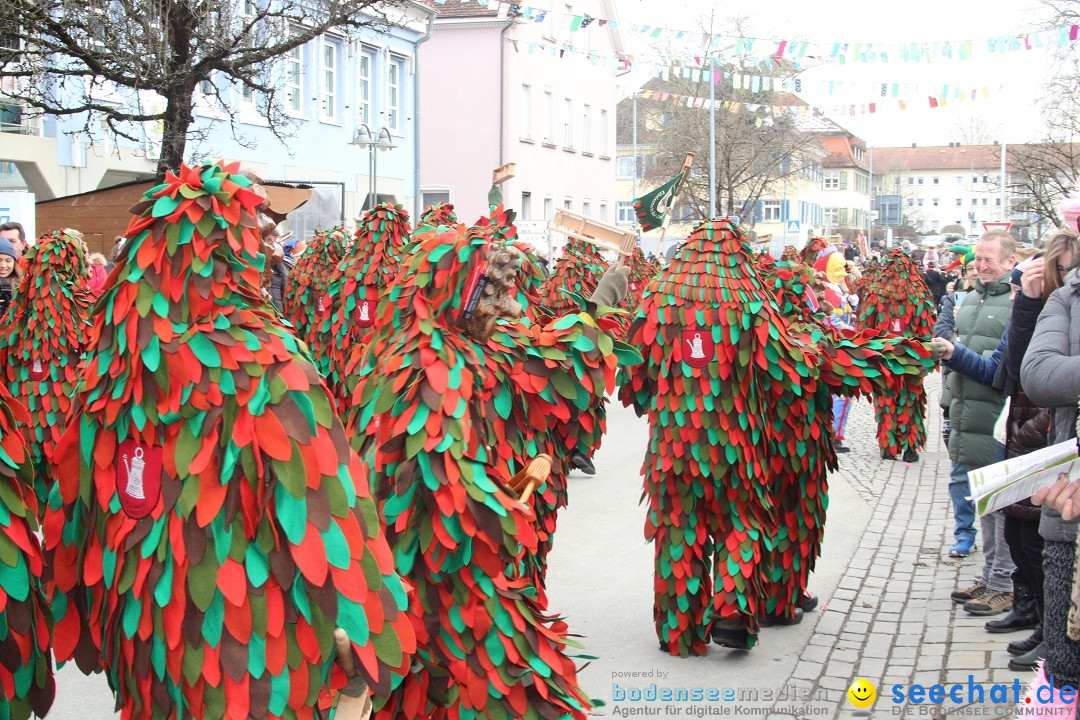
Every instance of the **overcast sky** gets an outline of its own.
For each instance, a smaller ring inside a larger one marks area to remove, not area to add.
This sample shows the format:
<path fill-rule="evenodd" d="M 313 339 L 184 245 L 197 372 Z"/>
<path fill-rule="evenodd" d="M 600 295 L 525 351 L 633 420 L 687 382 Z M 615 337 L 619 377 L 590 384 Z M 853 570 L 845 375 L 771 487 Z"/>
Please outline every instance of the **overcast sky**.
<path fill-rule="evenodd" d="M 871 4 L 863 0 L 764 0 L 732 6 L 694 0 L 676 5 L 668 0 L 615 0 L 622 22 L 697 30 L 707 29 L 709 12 L 718 12 L 713 32 L 736 33 L 735 27 L 742 26 L 744 35 L 815 42 L 861 42 L 888 43 L 974 40 L 1037 31 L 1049 12 L 1038 0 L 909 0 Z M 990 98 L 961 103 L 951 99 L 947 107 L 931 109 L 924 93 L 915 96 L 914 108 L 903 111 L 886 108 L 873 115 L 829 115 L 874 146 L 944 144 L 960 138 L 956 129 L 974 118 L 992 134 L 1011 142 L 1040 140 L 1038 106 L 1049 57 L 1047 51 L 1032 51 L 1001 56 L 925 64 L 899 62 L 826 64 L 804 71 L 808 89 L 814 87 L 814 80 L 884 83 L 918 83 L 921 90 L 948 84 L 968 89 L 989 88 Z M 827 110 L 839 104 L 875 102 L 878 98 L 861 90 L 855 95 L 804 92 L 803 99 Z M 645 54 L 652 50 L 630 31 L 624 33 L 630 50 Z M 1080 52 L 1080 41 L 1073 48 Z"/>

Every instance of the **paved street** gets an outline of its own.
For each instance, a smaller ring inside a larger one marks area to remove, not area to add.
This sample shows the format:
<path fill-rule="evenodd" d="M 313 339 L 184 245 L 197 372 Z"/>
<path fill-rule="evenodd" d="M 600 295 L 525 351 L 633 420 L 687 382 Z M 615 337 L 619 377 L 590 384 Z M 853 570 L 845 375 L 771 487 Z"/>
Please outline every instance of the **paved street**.
<path fill-rule="evenodd" d="M 583 653 L 597 658 L 580 675 L 589 694 L 607 703 L 595 714 L 623 716 L 633 709 L 655 709 L 660 715 L 757 714 L 778 717 L 849 717 L 853 711 L 844 694 L 855 678 L 864 677 L 878 685 L 878 716 L 892 713 L 888 687 L 895 683 L 927 685 L 965 681 L 1011 683 L 1019 675 L 1008 670 L 1004 644 L 1025 634 L 990 635 L 983 630 L 984 619 L 969 618 L 948 596 L 958 584 L 967 585 L 982 560 L 978 553 L 962 561 L 949 560 L 942 551 L 951 545 L 951 517 L 947 489 L 948 459 L 940 440 L 938 376 L 927 378 L 930 399 L 928 452 L 914 465 L 879 460 L 871 405 L 864 400 L 854 407 L 848 430 L 852 452 L 841 456 L 842 469 L 831 477 L 829 517 L 823 553 L 811 585 L 823 604 L 796 627 L 764 629 L 759 645 L 748 654 L 711 647 L 707 657 L 679 659 L 659 651 L 652 624 L 652 548 L 644 543 L 640 469 L 647 437 L 646 423 L 628 410 L 611 404 L 609 433 L 597 458 L 597 476 L 572 475 L 569 507 L 562 515 L 551 562 L 549 593 L 553 612 L 564 615 L 585 646 Z M 111 700 L 103 677 L 85 678 L 72 666 L 60 672 L 58 698 L 50 717 L 87 719 L 113 717 Z M 613 682 L 623 690 L 649 687 L 732 689 L 742 700 L 735 702 L 612 702 Z"/>

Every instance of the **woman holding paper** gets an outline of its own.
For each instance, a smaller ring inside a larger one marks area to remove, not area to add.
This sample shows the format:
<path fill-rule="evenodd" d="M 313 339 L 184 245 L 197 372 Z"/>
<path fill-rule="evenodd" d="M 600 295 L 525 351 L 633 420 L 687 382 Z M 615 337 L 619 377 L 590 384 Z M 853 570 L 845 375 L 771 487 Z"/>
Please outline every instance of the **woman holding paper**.
<path fill-rule="evenodd" d="M 1080 255 L 1074 248 L 1073 252 L 1051 263 L 1054 271 L 1069 270 L 1063 286 L 1051 293 L 1040 315 L 1021 369 L 1021 381 L 1031 400 L 1054 409 L 1051 443 L 1065 442 L 1076 435 L 1077 401 L 1080 396 L 1080 278 L 1071 268 Z M 1080 679 L 1080 642 L 1067 637 L 1066 630 L 1078 524 L 1075 517 L 1066 517 L 1051 505 L 1042 508 L 1040 533 L 1045 542 L 1043 560 L 1045 613 L 1044 621 L 1047 655 L 1042 677 L 1052 677 L 1057 689 L 1069 684 L 1075 688 Z M 1073 199 L 1064 210 L 1073 225 L 1080 214 L 1080 199 Z M 1044 276 L 1051 277 L 1044 267 Z M 1041 493 L 1033 500 L 1042 500 Z"/>

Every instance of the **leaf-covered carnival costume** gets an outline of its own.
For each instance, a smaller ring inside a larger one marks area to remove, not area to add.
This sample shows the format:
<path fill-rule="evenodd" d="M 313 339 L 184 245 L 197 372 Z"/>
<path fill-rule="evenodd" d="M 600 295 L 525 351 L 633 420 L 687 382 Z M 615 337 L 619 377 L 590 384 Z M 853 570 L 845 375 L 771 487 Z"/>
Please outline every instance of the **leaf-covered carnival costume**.
<path fill-rule="evenodd" d="M 54 650 L 59 661 L 74 659 L 86 673 L 103 667 L 125 717 L 313 718 L 317 701 L 346 684 L 333 643 L 335 625 L 348 632 L 361 674 L 375 694 L 388 694 L 408 668 L 416 639 L 406 613 L 406 589 L 394 568 L 362 465 L 350 448 L 326 390 L 300 344 L 261 295 L 260 271 L 266 262 L 259 228 L 265 193 L 234 166 L 206 165 L 182 170 L 145 194 L 125 235 L 130 238 L 100 300 L 69 422 L 55 455 L 56 482 L 45 521 L 46 552 L 56 585 Z"/>
<path fill-rule="evenodd" d="M 765 419 L 774 387 L 787 371 L 778 349 L 782 324 L 777 307 L 755 272 L 742 235 L 730 219 L 710 220 L 697 227 L 676 251 L 670 265 L 649 283 L 627 340 L 642 350 L 644 362 L 621 375 L 620 399 L 650 420 L 650 439 L 643 467 L 648 508 L 645 535 L 654 545 L 654 620 L 661 647 L 674 655 L 703 655 L 712 621 L 740 624 L 752 645 L 768 587 L 763 561 L 771 548 L 770 530 L 777 525 L 769 489 L 768 444 Z"/>
<path fill-rule="evenodd" d="M 588 298 L 596 288 L 600 279 L 610 266 L 593 244 L 573 237 L 569 237 L 547 281 L 542 288 L 539 304 L 554 317 L 578 307 L 578 302 L 564 291 L 571 292 L 582 298 Z"/>
<path fill-rule="evenodd" d="M 315 233 L 311 241 L 287 277 L 282 295 L 282 314 L 292 324 L 296 336 L 306 343 L 320 370 L 327 364 L 324 355 L 328 350 L 317 341 L 317 333 L 323 320 L 328 316 L 330 309 L 328 297 L 331 282 L 336 276 L 338 265 L 352 243 L 352 239 L 342 226 L 338 226 L 329 231 Z"/>
<path fill-rule="evenodd" d="M 876 332 L 926 342 L 930 340 L 935 318 L 934 300 L 916 264 L 902 250 L 896 249 L 887 255 L 873 274 L 867 273 L 859 310 L 859 326 Z M 920 382 L 916 388 L 906 384 L 875 394 L 874 400 L 879 448 L 883 455 L 900 455 L 909 450 L 920 450 L 925 444 L 926 434 L 925 419 L 927 399 L 925 390 Z"/>
<path fill-rule="evenodd" d="M 864 396 L 897 388 L 922 386 L 922 374 L 932 368 L 933 362 L 924 346 L 904 338 L 881 336 L 873 330 L 854 331 L 837 329 L 826 315 L 831 292 L 812 267 L 798 263 L 765 261 L 759 265 L 777 297 L 782 317 L 789 319 L 787 331 L 797 340 L 816 367 L 796 385 L 792 385 L 770 413 L 769 433 L 773 487 L 779 530 L 768 560 L 769 598 L 764 605 L 766 614 L 779 615 L 778 609 L 798 607 L 820 552 L 828 504 L 828 471 L 838 469 L 833 440 L 833 396 Z M 820 311 L 811 311 L 807 299 L 811 294 Z"/>
<path fill-rule="evenodd" d="M 404 248 L 410 237 L 409 215 L 401 205 L 379 204 L 366 212 L 356 233 L 354 241 L 338 264 L 327 292 L 329 307 L 326 316 L 320 319 L 315 343 L 320 349 L 317 355 L 317 365 L 337 402 L 339 414 L 344 417 L 346 404 L 350 402 L 360 361 L 378 320 L 376 313 L 379 298 L 397 271 Z"/>
<path fill-rule="evenodd" d="M 378 714 L 383 718 L 583 718 L 591 703 L 577 684 L 575 663 L 563 652 L 568 644 L 566 623 L 546 617 L 544 604 L 522 564 L 526 553 L 536 552 L 537 536 L 532 513 L 506 485 L 512 453 L 501 438 L 493 438 L 486 418 L 497 414 L 501 397 L 514 402 L 493 365 L 506 369 L 506 362 L 491 357 L 490 337 L 498 318 L 516 316 L 516 252 L 501 243 L 491 243 L 489 230 L 442 226 L 418 230 L 398 278 L 381 301 L 379 315 L 387 320 L 376 328 L 347 423 L 378 479 L 375 483 L 398 569 L 416 589 L 413 611 L 418 637 L 419 666 Z"/>
<path fill-rule="evenodd" d="M 80 240 L 58 231 L 43 236 L 28 250 L 22 261 L 23 273 L 0 335 L 0 363 L 7 388 L 30 412 L 29 436 L 38 512 L 44 512 L 49 493 L 47 464 L 61 433 L 79 372 L 81 358 L 90 324 L 89 315 L 94 298 L 89 291 L 86 276 L 87 261 Z"/>
<path fill-rule="evenodd" d="M 829 394 L 863 388 L 865 374 L 880 375 L 880 370 L 847 369 L 858 350 L 824 342 L 825 330 L 792 307 L 801 303 L 809 271 L 790 270 L 790 300 L 781 306 L 753 263 L 741 231 L 730 219 L 701 224 L 677 251 L 670 266 L 650 282 L 630 332 L 630 342 L 643 348 L 645 362 L 623 375 L 620 400 L 649 417 L 651 433 L 644 466 L 646 495 L 650 503 L 645 534 L 655 545 L 655 622 L 661 646 L 673 655 L 704 654 L 711 624 L 714 640 L 740 648 L 755 644 L 759 616 L 791 616 L 819 550 L 824 518 L 827 467 L 836 464 L 828 431 L 831 421 Z"/>
<path fill-rule="evenodd" d="M 458 224 L 458 220 L 452 203 L 445 203 L 440 202 L 430 205 L 421 212 L 420 218 L 415 229 L 416 232 L 420 232 L 424 228 L 429 228 L 443 226 L 454 226 Z"/>
<path fill-rule="evenodd" d="M 31 420 L 25 408 L 0 385 L 0 717 L 16 720 L 26 720 L 32 713 L 41 718 L 47 713 L 54 699 L 55 689 L 50 655 L 51 633 L 51 616 L 41 584 L 44 565 L 41 549 L 36 532 L 38 512 L 32 478 L 34 470 L 26 437 L 26 429 Z"/>
<path fill-rule="evenodd" d="M 640 302 L 647 284 L 661 269 L 659 263 L 646 257 L 640 246 L 636 246 L 629 261 L 630 271 L 627 294 L 620 303 L 619 309 L 624 310 L 626 314 L 614 316 L 618 323 L 620 337 L 624 337 L 629 327 L 630 322 Z"/>

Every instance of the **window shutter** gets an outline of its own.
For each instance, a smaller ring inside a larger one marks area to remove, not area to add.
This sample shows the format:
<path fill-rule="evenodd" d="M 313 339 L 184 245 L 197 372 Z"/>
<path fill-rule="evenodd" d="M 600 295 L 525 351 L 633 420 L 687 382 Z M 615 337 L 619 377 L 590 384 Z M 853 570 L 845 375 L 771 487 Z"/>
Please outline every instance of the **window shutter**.
<path fill-rule="evenodd" d="M 839 174 L 840 186 L 839 184 L 840 189 L 847 189 L 847 172 L 842 170 Z"/>
<path fill-rule="evenodd" d="M 790 201 L 785 199 L 781 204 L 781 220 L 785 222 L 790 218 Z"/>
<path fill-rule="evenodd" d="M 753 215 L 755 223 L 762 222 L 763 218 L 763 201 L 759 201 L 754 202 L 753 211 Z"/>
<path fill-rule="evenodd" d="M 847 226 L 848 216 L 848 208 L 843 208 L 839 210 L 839 225 L 843 226 Z"/>

